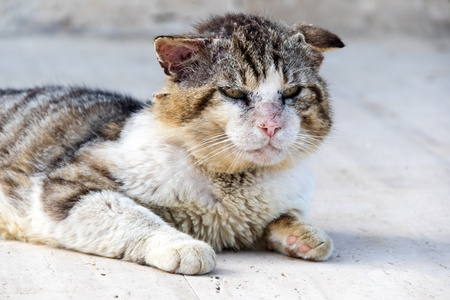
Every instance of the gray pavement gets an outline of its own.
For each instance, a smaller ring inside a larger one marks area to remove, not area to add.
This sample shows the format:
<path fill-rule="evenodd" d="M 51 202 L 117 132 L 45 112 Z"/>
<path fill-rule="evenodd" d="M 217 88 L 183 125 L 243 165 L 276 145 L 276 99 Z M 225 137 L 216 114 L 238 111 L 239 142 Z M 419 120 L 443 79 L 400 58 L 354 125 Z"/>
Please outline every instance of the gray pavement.
<path fill-rule="evenodd" d="M 450 40 L 400 39 L 392 37 L 381 39 L 344 39 L 348 47 L 327 54 L 321 74 L 330 82 L 335 110 L 335 132 L 320 152 L 310 161 L 318 184 L 309 221 L 329 232 L 335 243 L 335 251 L 328 262 L 316 263 L 293 259 L 269 252 L 225 252 L 218 255 L 217 270 L 203 276 L 184 276 L 167 274 L 150 267 L 58 249 L 12 241 L 0 241 L 0 299 L 450 299 Z M 163 84 L 163 73 L 156 62 L 151 40 L 112 40 L 55 36 L 51 38 L 33 37 L 0 40 L 0 87 L 23 87 L 42 84 L 82 84 L 116 90 L 146 99 Z"/>

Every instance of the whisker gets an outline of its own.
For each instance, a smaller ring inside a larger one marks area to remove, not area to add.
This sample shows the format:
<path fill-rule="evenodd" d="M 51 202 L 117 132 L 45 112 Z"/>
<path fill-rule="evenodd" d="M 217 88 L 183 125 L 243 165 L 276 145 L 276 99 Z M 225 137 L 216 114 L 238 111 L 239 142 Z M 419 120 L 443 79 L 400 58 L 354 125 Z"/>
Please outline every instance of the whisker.
<path fill-rule="evenodd" d="M 183 158 L 185 158 L 202 150 L 215 146 L 228 140 L 228 138 L 227 138 L 224 140 L 223 141 L 224 136 L 220 137 L 215 137 L 214 139 L 210 138 L 186 150 L 186 153 Z M 193 150 L 200 147 L 205 145 L 209 143 L 213 143 L 203 148 L 192 151 Z"/>
<path fill-rule="evenodd" d="M 236 149 L 238 153 L 235 157 L 232 163 L 227 170 L 227 174 L 229 172 L 231 172 L 232 168 L 233 167 L 235 163 L 239 161 L 244 152 L 244 150 L 242 150 Z M 234 150 L 233 153 L 235 152 Z"/>
<path fill-rule="evenodd" d="M 297 149 L 301 150 L 301 151 L 305 152 L 310 155 L 314 154 L 314 149 L 311 149 L 310 147 L 297 143 L 293 143 L 293 145 L 295 145 Z"/>
<path fill-rule="evenodd" d="M 186 150 L 189 152 L 198 147 L 202 146 L 202 145 L 210 143 L 215 141 L 218 140 L 225 138 L 228 135 L 224 133 L 217 135 L 206 139 Z"/>
<path fill-rule="evenodd" d="M 232 170 L 232 167 L 236 161 L 237 159 L 237 155 L 235 155 L 233 160 L 231 164 L 229 166 L 227 170 L 227 173 L 231 172 L 230 171 L 231 168 Z M 230 152 L 233 154 L 237 151 L 239 154 L 239 151 L 235 149 L 233 150 L 235 151 Z"/>
<path fill-rule="evenodd" d="M 297 137 L 308 138 L 306 139 L 311 139 L 319 141 L 323 139 L 322 137 L 308 135 L 306 134 L 299 134 L 301 133 L 297 134 Z"/>
<path fill-rule="evenodd" d="M 300 137 L 301 138 L 299 138 L 295 141 L 299 143 L 303 143 L 307 144 L 305 143 L 312 145 L 316 145 L 320 143 L 322 141 L 313 140 Z"/>
<path fill-rule="evenodd" d="M 198 160 L 194 165 L 197 165 L 202 164 L 207 161 L 222 153 L 223 152 L 228 150 L 234 147 L 234 145 L 232 144 L 230 145 L 226 145 L 215 150 L 211 152 L 207 155 Z"/>
<path fill-rule="evenodd" d="M 290 151 L 291 149 L 295 149 L 295 147 L 293 147 L 292 145 L 288 147 L 287 151 L 286 151 L 289 157 L 293 164 L 294 162 L 295 164 L 295 161 L 293 157 L 291 152 Z"/>
<path fill-rule="evenodd" d="M 201 141 L 197 144 L 193 146 L 186 150 L 184 155 L 179 158 L 178 162 L 180 162 L 184 160 L 193 154 L 194 154 L 206 148 L 206 147 L 202 149 L 195 149 L 211 143 L 214 143 L 210 145 L 207 147 L 218 145 L 216 144 L 222 142 L 225 137 L 227 141 L 228 139 L 227 134 L 225 133 L 221 133 L 207 138 Z M 191 168 L 195 166 L 189 163 L 189 168 Z M 194 152 L 191 151 L 194 150 Z"/>
<path fill-rule="evenodd" d="M 220 162 L 224 161 L 225 159 L 234 154 L 237 150 L 232 148 L 236 147 L 234 145 L 230 145 L 232 146 L 229 146 L 225 148 L 221 151 L 217 153 L 213 156 L 208 159 L 212 159 L 212 158 L 217 156 L 224 152 L 229 150 L 232 149 L 232 150 L 228 155 L 223 158 Z"/>
<path fill-rule="evenodd" d="M 317 146 L 314 142 L 304 139 L 299 140 L 301 141 L 296 141 L 297 143 L 302 144 L 302 143 L 305 144 L 306 147 L 307 145 L 317 147 Z M 315 142 L 317 142 L 316 140 Z"/>
<path fill-rule="evenodd" d="M 316 138 L 303 135 L 297 135 L 296 137 L 296 141 L 305 141 L 312 142 L 310 141 L 317 142 L 322 142 L 322 140 Z"/>
<path fill-rule="evenodd" d="M 195 150 L 197 151 L 192 151 L 191 154 L 194 154 L 209 148 L 225 143 L 231 141 L 228 137 L 227 139 L 216 142 L 210 145 L 204 147 L 200 149 Z"/>
<path fill-rule="evenodd" d="M 235 153 L 235 152 L 240 151 L 239 149 L 235 147 L 236 148 L 232 150 L 234 151 L 232 151 L 219 162 L 220 163 L 222 162 L 229 157 Z"/>
<path fill-rule="evenodd" d="M 309 141 L 301 140 L 299 141 L 295 141 L 294 144 L 301 146 L 311 147 L 312 146 L 316 148 L 317 148 L 317 145 Z"/>

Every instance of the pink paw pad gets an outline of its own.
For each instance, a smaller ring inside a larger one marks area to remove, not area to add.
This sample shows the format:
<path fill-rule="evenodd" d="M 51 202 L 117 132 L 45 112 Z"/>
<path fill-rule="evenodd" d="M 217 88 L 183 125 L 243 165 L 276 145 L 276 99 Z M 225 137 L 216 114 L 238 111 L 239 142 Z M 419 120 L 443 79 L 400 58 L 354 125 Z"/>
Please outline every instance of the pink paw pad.
<path fill-rule="evenodd" d="M 298 247 L 298 251 L 301 253 L 306 253 L 312 249 L 308 246 L 304 244 L 300 244 Z M 297 237 L 292 235 L 288 237 L 286 241 L 288 245 L 292 246 L 293 245 L 297 242 Z"/>
<path fill-rule="evenodd" d="M 306 253 L 312 249 L 308 246 L 304 244 L 303 244 L 299 246 L 299 251 L 302 253 Z"/>

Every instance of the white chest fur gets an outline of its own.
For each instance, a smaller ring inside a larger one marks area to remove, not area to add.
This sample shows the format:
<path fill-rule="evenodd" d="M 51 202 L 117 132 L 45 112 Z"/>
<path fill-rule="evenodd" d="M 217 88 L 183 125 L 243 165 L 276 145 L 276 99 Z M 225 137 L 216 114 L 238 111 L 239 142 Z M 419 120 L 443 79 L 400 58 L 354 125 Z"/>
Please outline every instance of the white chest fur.
<path fill-rule="evenodd" d="M 118 148 L 109 152 L 118 168 L 117 175 L 123 183 L 123 192 L 151 209 L 169 223 L 181 230 L 207 242 L 217 250 L 225 248 L 241 248 L 250 247 L 263 232 L 268 223 L 288 211 L 301 215 L 308 210 L 312 180 L 307 168 L 303 165 L 291 170 L 276 172 L 245 172 L 241 174 L 212 174 L 204 172 L 194 167 L 182 148 L 167 141 L 164 132 L 150 115 L 138 115 L 127 125 Z"/>

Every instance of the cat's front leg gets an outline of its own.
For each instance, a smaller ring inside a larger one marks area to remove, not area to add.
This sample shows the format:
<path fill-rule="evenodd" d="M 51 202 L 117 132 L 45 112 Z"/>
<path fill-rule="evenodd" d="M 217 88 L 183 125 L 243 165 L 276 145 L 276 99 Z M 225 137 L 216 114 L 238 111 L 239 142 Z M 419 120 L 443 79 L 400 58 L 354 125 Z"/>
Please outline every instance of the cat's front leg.
<path fill-rule="evenodd" d="M 165 271 L 184 274 L 203 274 L 211 271 L 215 266 L 215 252 L 209 245 L 177 230 L 169 226 L 160 218 L 149 210 L 137 204 L 132 200 L 119 193 L 107 191 L 93 192 L 81 197 L 79 201 L 70 211 L 67 217 L 56 224 L 53 237 L 58 245 L 66 248 L 107 257 L 117 258 L 153 266 Z"/>
<path fill-rule="evenodd" d="M 298 218 L 291 214 L 285 214 L 272 222 L 266 227 L 265 234 L 266 244 L 269 249 L 289 256 L 294 257 L 317 261 L 322 261 L 327 259 L 331 254 L 333 249 L 333 245 L 332 241 L 325 232 L 307 223 L 298 220 Z"/>

